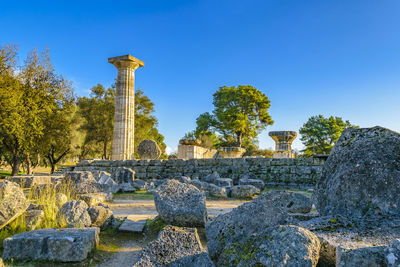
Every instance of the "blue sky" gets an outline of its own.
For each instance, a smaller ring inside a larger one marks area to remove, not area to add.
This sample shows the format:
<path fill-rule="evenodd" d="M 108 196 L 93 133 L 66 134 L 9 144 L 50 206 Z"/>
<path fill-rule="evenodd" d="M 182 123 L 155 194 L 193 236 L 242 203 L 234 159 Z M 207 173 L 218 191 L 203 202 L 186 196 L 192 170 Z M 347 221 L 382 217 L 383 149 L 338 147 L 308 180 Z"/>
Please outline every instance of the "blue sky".
<path fill-rule="evenodd" d="M 107 62 L 107 58 L 128 53 L 144 61 L 146 66 L 136 71 L 136 88 L 141 88 L 155 104 L 160 132 L 164 135 L 167 146 L 175 150 L 179 139 L 187 132 L 195 128 L 195 119 L 201 113 L 212 110 L 212 94 L 221 86 L 252 85 L 265 93 L 271 101 L 270 113 L 275 123 L 260 135 L 260 146 L 264 148 L 274 147 L 274 143 L 266 132 L 273 130 L 298 130 L 309 117 L 318 114 L 339 116 L 361 127 L 380 125 L 400 132 L 400 0 L 253 0 L 241 1 L 231 0 L 167 1 L 163 0 L 115 1 L 7 1 L 0 5 L 0 45 L 14 43 L 19 45 L 21 61 L 25 58 L 28 51 L 35 47 L 42 49 L 47 46 L 57 72 L 72 81 L 77 95 L 87 95 L 91 87 L 99 83 L 109 87 L 116 77 L 116 68 Z M 303 148 L 298 138 L 294 144 L 294 148 Z"/>

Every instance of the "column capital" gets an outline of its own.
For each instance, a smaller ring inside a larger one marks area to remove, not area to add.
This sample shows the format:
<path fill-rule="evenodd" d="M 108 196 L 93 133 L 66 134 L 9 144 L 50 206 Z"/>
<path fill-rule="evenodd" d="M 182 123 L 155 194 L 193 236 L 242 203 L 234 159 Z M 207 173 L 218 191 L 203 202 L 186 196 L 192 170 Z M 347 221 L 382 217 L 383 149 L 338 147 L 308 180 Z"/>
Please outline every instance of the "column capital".
<path fill-rule="evenodd" d="M 118 69 L 122 69 L 129 68 L 136 69 L 144 66 L 144 62 L 130 55 L 122 55 L 124 56 L 120 56 L 109 58 L 108 57 L 108 62 L 112 64 Z"/>

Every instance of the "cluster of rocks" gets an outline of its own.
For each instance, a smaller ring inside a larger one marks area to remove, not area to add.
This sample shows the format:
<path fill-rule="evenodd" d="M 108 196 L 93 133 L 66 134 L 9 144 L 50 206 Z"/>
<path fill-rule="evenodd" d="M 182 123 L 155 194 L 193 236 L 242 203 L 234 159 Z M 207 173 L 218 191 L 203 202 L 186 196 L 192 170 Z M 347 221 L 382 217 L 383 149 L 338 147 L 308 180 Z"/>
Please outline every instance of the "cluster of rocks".
<path fill-rule="evenodd" d="M 252 201 L 241 205 L 230 212 L 211 219 L 203 219 L 206 211 L 203 207 L 205 195 L 191 185 L 194 181 L 184 177 L 167 182 L 156 191 L 156 204 L 161 217 L 173 226 L 168 226 L 159 234 L 158 238 L 143 249 L 134 266 L 300 266 L 366 266 L 400 266 L 400 204 L 396 194 L 400 189 L 400 155 L 397 151 L 400 147 L 400 135 L 380 127 L 346 130 L 332 151 L 325 166 L 322 176 L 315 189 L 313 200 L 301 194 L 283 191 L 271 191 L 260 196 Z M 208 251 L 203 251 L 197 238 L 195 228 L 180 228 L 184 226 L 192 227 L 195 220 L 202 220 L 205 226 Z M 311 216 L 310 212 L 314 201 L 319 215 Z M 219 177 L 208 177 L 206 182 L 216 181 Z M 220 179 L 217 183 L 227 185 L 230 181 Z M 193 216 L 191 221 L 186 220 L 187 216 Z M 179 193 L 175 196 L 171 194 L 174 190 Z M 194 262 L 199 265 L 189 265 Z"/>

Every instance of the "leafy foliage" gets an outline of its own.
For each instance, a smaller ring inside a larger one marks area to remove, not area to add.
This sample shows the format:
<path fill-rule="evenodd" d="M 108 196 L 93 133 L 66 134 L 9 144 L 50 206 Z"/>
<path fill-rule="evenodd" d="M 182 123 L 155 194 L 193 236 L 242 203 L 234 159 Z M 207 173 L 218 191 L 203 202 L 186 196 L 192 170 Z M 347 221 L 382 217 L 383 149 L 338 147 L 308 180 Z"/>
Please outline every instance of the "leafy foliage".
<path fill-rule="evenodd" d="M 350 128 L 358 128 L 358 126 L 352 125 L 349 121 L 345 121 L 340 117 L 332 117 L 326 118 L 321 115 L 316 116 L 311 116 L 308 120 L 300 129 L 301 138 L 300 139 L 306 147 L 303 151 L 305 156 L 310 156 L 314 154 L 329 154 L 331 150 L 337 141 L 344 130 Z"/>
<path fill-rule="evenodd" d="M 16 175 L 22 162 L 26 161 L 29 167 L 31 163 L 31 155 L 38 155 L 42 151 L 39 146 L 45 138 L 51 139 L 54 136 L 46 136 L 52 130 L 48 129 L 54 126 L 47 123 L 52 114 L 62 110 L 73 101 L 72 90 L 68 81 L 56 73 L 51 63 L 47 49 L 40 57 L 37 50 L 31 51 L 24 63 L 23 67 L 18 67 L 16 58 L 17 50 L 15 46 L 8 46 L 0 48 L 0 147 L 2 154 L 12 167 L 12 175 Z"/>
<path fill-rule="evenodd" d="M 203 135 L 210 135 L 216 132 L 220 133 L 222 137 L 216 146 L 242 146 L 246 143 L 249 144 L 254 142 L 260 132 L 265 129 L 267 125 L 272 125 L 273 122 L 268 112 L 271 103 L 266 95 L 252 86 L 239 85 L 238 87 L 232 87 L 222 86 L 213 96 L 213 101 L 214 109 L 212 114 L 207 112 L 200 115 L 196 121 L 197 126 L 195 132 L 195 136 L 199 137 Z"/>

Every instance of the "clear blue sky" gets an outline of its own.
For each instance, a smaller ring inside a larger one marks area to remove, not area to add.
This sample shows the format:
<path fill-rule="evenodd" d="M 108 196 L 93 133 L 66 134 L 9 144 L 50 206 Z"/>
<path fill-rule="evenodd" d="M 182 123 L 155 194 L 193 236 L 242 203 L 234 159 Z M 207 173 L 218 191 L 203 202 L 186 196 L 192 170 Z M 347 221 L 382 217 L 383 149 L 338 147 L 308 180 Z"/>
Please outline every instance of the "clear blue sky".
<path fill-rule="evenodd" d="M 19 44 L 21 60 L 34 47 L 41 49 L 48 45 L 56 70 L 68 79 L 72 80 L 77 95 L 87 95 L 91 87 L 99 83 L 109 87 L 116 77 L 116 68 L 107 62 L 107 58 L 129 53 L 145 62 L 146 66 L 136 71 L 136 88 L 141 88 L 155 104 L 160 131 L 165 137 L 167 146 L 176 150 L 179 139 L 187 132 L 195 128 L 195 118 L 201 113 L 212 110 L 212 95 L 221 85 L 251 84 L 265 93 L 271 100 L 270 114 L 275 122 L 260 137 L 260 146 L 266 148 L 273 147 L 274 143 L 266 133 L 272 130 L 298 130 L 309 117 L 318 114 L 340 116 L 362 127 L 380 125 L 400 132 L 400 0 L 240 0 L 169 1 L 163 0 L 115 1 L 7 1 L 0 5 L 0 45 L 11 43 Z M 297 148 L 303 147 L 299 139 L 293 144 Z"/>

